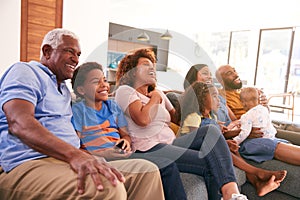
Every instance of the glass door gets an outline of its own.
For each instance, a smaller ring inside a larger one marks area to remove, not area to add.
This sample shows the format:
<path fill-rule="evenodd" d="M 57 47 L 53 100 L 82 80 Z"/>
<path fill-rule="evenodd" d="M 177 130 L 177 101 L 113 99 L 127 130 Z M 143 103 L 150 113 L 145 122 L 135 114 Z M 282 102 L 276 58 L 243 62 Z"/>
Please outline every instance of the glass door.
<path fill-rule="evenodd" d="M 288 92 L 296 92 L 297 96 L 298 95 L 300 94 L 300 27 L 296 27 L 295 30 L 292 55 L 291 62 L 290 72 L 289 79 L 288 88 Z"/>
<path fill-rule="evenodd" d="M 283 29 L 261 30 L 260 35 L 260 40 L 257 61 L 255 77 L 254 81 L 256 86 L 260 88 L 263 88 L 265 92 L 269 94 L 280 93 L 286 92 L 287 85 L 289 72 L 288 69 L 290 53 L 290 49 L 293 30 L 292 28 L 285 28 Z"/>

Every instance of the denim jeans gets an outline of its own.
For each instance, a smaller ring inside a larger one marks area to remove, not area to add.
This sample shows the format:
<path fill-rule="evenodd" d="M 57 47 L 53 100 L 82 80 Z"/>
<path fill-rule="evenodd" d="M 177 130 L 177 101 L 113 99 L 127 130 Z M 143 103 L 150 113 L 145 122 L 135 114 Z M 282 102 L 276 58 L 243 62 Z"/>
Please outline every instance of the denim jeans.
<path fill-rule="evenodd" d="M 159 168 L 163 186 L 165 199 L 168 200 L 187 200 L 187 197 L 180 177 L 180 173 L 178 168 L 175 162 L 166 157 L 156 156 L 149 155 L 148 153 L 139 151 L 136 151 L 135 153 L 130 156 L 130 158 L 140 158 L 148 160 L 156 164 Z"/>
<path fill-rule="evenodd" d="M 209 200 L 220 199 L 221 197 L 221 187 L 228 182 L 236 182 L 235 173 L 234 175 L 233 165 L 230 152 L 226 142 L 219 129 L 214 125 L 207 125 L 202 127 L 201 127 L 196 131 L 175 139 L 172 145 L 164 144 L 158 144 L 149 150 L 143 153 L 145 157 L 159 157 L 168 158 L 170 163 L 163 163 L 167 165 L 175 161 L 180 172 L 190 173 L 202 176 L 204 177 L 208 193 Z"/>

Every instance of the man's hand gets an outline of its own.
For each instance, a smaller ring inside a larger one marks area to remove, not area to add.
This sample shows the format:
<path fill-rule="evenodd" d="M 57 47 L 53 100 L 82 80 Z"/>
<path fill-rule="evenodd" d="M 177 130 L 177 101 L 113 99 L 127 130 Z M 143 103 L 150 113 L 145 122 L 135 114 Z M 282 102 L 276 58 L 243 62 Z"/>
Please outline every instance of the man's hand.
<path fill-rule="evenodd" d="M 107 178 L 112 184 L 113 186 L 117 186 L 118 181 L 122 182 L 126 182 L 124 177 L 118 170 L 114 168 L 108 163 L 107 163 L 105 159 L 100 157 L 95 157 L 83 151 L 78 151 L 72 157 L 69 163 L 71 167 L 78 175 L 78 181 L 77 185 L 79 194 L 83 194 L 85 189 L 85 180 L 87 175 L 90 174 L 98 190 L 104 190 L 101 180 L 100 174 Z"/>
<path fill-rule="evenodd" d="M 251 132 L 247 138 L 251 139 L 254 138 L 259 138 L 263 137 L 263 133 L 260 128 L 258 128 L 252 127 L 252 128 Z"/>
<path fill-rule="evenodd" d="M 258 89 L 259 99 L 259 103 L 264 106 L 268 107 L 268 100 L 262 89 Z"/>

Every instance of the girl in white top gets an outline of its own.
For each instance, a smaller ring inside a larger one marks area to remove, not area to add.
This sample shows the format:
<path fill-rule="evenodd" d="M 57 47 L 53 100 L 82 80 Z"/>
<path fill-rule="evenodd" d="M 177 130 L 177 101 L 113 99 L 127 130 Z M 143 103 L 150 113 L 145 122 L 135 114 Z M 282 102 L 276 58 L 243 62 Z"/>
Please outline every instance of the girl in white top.
<path fill-rule="evenodd" d="M 239 151 L 240 155 L 247 159 L 253 160 L 257 162 L 261 162 L 273 159 L 277 159 L 284 162 L 295 165 L 300 165 L 300 146 L 296 145 L 290 144 L 286 140 L 275 137 L 276 133 L 276 129 L 272 126 L 271 120 L 269 116 L 269 112 L 258 105 L 258 98 L 259 96 L 256 88 L 251 87 L 247 88 L 243 88 L 241 91 L 240 96 L 243 106 L 247 113 L 241 117 L 241 134 L 234 138 L 240 145 Z M 264 134 L 263 137 L 259 138 L 246 139 L 247 136 L 251 127 L 259 127 L 262 129 Z"/>
<path fill-rule="evenodd" d="M 259 96 L 258 92 L 256 88 L 252 88 L 248 87 L 250 88 L 243 88 L 240 94 L 241 100 L 244 107 L 244 108 L 247 112 L 241 116 L 240 120 L 241 126 L 241 130 L 238 136 L 234 137 L 233 139 L 239 144 L 243 142 L 249 135 L 251 131 L 252 127 L 256 127 L 260 128 L 263 133 L 263 138 L 275 138 L 275 136 L 277 132 L 275 128 L 272 124 L 268 108 L 259 104 Z"/>

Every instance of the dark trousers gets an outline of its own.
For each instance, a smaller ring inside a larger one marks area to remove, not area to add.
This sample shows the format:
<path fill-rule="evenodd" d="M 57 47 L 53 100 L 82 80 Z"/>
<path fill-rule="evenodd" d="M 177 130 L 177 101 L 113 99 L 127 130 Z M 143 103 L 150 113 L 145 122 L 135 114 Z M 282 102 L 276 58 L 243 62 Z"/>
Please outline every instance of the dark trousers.
<path fill-rule="evenodd" d="M 174 163 L 175 162 L 180 172 L 190 173 L 203 176 L 206 184 L 209 200 L 218 200 L 222 197 L 221 191 L 221 187 L 228 182 L 236 182 L 230 151 L 226 142 L 219 129 L 214 125 L 207 125 L 202 127 L 201 127 L 196 131 L 175 139 L 172 145 L 164 144 L 159 144 L 147 151 L 142 153 L 144 158 L 151 161 L 149 158 L 159 158 L 160 163 L 158 165 L 161 169 Z M 171 193 L 176 191 L 175 190 L 174 186 L 178 184 L 171 183 L 171 186 L 163 186 L 166 187 L 171 187 Z M 152 161 L 155 163 L 158 161 Z M 177 180 L 177 172 L 176 175 L 175 173 Z"/>

